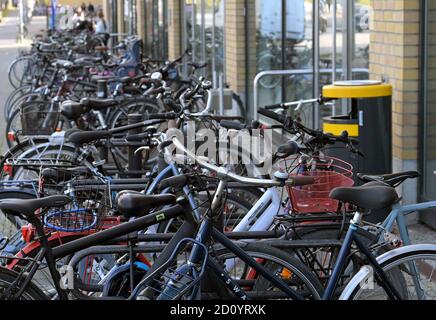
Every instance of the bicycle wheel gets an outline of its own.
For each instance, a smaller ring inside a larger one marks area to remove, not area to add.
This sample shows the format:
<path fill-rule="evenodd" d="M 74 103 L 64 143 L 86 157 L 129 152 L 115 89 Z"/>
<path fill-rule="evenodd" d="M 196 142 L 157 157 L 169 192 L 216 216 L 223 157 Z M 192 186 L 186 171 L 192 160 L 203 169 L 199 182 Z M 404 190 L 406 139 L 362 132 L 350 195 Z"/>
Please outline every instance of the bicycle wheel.
<path fill-rule="evenodd" d="M 316 300 L 321 299 L 322 293 L 322 287 L 320 283 L 309 269 L 299 261 L 282 250 L 258 243 L 251 243 L 243 248 L 245 252 L 265 267 L 273 274 L 285 281 L 293 290 L 305 299 Z M 217 260 L 221 265 L 226 266 L 227 271 L 234 281 L 243 287 L 250 299 L 259 299 L 263 300 L 270 299 L 289 299 L 288 295 L 277 288 L 267 279 L 259 274 L 252 268 L 231 252 L 222 252 L 217 255 Z M 211 298 L 216 299 L 212 294 Z M 204 294 L 207 296 L 211 294 Z"/>
<path fill-rule="evenodd" d="M 127 125 L 128 123 L 128 114 L 134 114 L 147 115 L 149 114 L 158 113 L 160 109 L 155 100 L 150 99 L 146 98 L 142 98 L 134 101 L 128 102 L 116 108 L 116 110 L 110 117 L 108 124 L 108 128 L 111 129 Z M 122 147 L 116 146 L 114 149 L 119 161 L 123 164 L 127 164 L 128 158 L 128 152 L 126 147 Z M 149 155 L 149 162 L 154 163 L 157 157 L 157 152 L 155 151 Z M 122 138 L 125 136 L 125 132 L 120 134 L 115 134 L 113 138 Z M 160 125 L 159 130 L 160 131 L 164 132 L 165 128 Z"/>
<path fill-rule="evenodd" d="M 17 59 L 10 65 L 8 72 L 8 78 L 10 83 L 13 87 L 15 89 L 19 87 L 26 82 L 31 82 L 31 78 L 36 72 L 36 65 L 34 60 L 32 56 L 25 56 Z"/>
<path fill-rule="evenodd" d="M 390 252 L 378 258 L 382 268 L 392 285 L 400 295 L 402 300 L 436 300 L 436 245 L 411 245 Z M 356 276 L 355 283 L 355 287 L 348 299 L 353 300 L 385 300 L 389 299 L 387 294 L 381 285 L 377 275 L 373 276 L 372 270 L 368 268 L 363 270 Z M 342 298 L 347 297 L 344 294 Z M 374 277 L 376 281 L 373 281 Z"/>
<path fill-rule="evenodd" d="M 27 85 L 16 89 L 9 95 L 5 103 L 4 110 L 4 118 L 7 120 L 10 114 L 11 107 L 15 102 L 16 100 L 32 91 L 32 87 L 31 85 Z"/>
<path fill-rule="evenodd" d="M 0 300 L 5 300 L 9 299 L 5 295 L 8 289 L 17 277 L 17 273 L 7 269 L 0 267 Z M 30 282 L 29 284 L 22 294 L 20 295 L 19 300 L 47 300 L 49 299 L 37 286 Z M 17 289 L 13 289 L 13 292 L 16 292 Z"/>
<path fill-rule="evenodd" d="M 326 245 L 322 246 L 318 244 L 316 247 L 306 247 L 290 249 L 289 253 L 296 257 L 305 265 L 311 269 L 314 274 L 323 285 L 326 286 L 336 261 L 341 246 L 333 246 L 327 244 L 332 240 L 339 240 L 343 238 L 344 232 L 341 233 L 339 227 L 332 227 L 324 229 L 318 229 L 307 228 L 302 231 L 295 232 L 289 239 L 313 241 L 325 240 Z M 361 257 L 355 254 L 349 256 L 349 261 L 341 277 L 337 291 L 338 297 L 342 290 L 353 276 L 359 271 Z M 375 243 L 377 239 L 376 235 L 363 229 L 359 229 L 358 236 L 368 247 Z M 386 244 L 378 248 L 377 254 L 385 253 L 393 248 Z"/>
<path fill-rule="evenodd" d="M 41 94 L 37 92 L 29 92 L 14 98 L 16 99 L 11 101 L 7 107 L 7 110 L 5 110 L 6 116 L 5 114 L 5 119 L 8 120 L 22 105 L 29 102 L 34 101 L 41 98 Z"/>

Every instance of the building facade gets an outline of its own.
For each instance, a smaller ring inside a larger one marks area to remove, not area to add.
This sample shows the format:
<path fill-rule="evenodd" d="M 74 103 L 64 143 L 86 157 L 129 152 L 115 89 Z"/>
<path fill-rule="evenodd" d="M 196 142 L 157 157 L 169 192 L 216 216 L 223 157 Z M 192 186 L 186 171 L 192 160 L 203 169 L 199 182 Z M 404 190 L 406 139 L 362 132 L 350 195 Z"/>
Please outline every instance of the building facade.
<path fill-rule="evenodd" d="M 102 0 L 114 32 L 139 35 L 144 41 L 145 54 L 151 57 L 170 60 L 176 58 L 187 48 L 192 49 L 192 61 L 206 61 L 210 64 L 204 74 L 217 84 L 221 81 L 244 98 L 248 116 L 253 114 L 255 105 L 263 105 L 319 96 L 323 85 L 342 79 L 372 79 L 385 81 L 393 85 L 392 133 L 393 137 L 393 171 L 418 170 L 423 174 L 420 180 L 407 182 L 399 189 L 406 202 L 436 198 L 436 94 L 436 73 L 431 72 L 436 66 L 436 0 L 212 0 Z M 308 109 L 308 121 L 315 127 L 321 127 L 323 115 L 347 113 L 347 104 L 339 103 L 335 106 Z M 436 220 L 424 212 L 419 218 L 436 227 Z"/>

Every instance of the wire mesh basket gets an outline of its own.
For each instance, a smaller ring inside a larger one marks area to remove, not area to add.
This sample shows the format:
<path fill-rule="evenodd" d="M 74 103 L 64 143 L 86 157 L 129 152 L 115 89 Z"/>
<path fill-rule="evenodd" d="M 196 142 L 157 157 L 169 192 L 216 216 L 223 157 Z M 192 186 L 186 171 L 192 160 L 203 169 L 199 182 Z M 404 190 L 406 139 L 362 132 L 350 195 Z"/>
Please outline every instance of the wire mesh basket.
<path fill-rule="evenodd" d="M 148 275 L 138 284 L 133 293 L 132 296 L 139 300 L 193 300 L 198 298 L 200 281 L 205 271 L 208 255 L 207 247 L 193 239 L 185 238 L 180 241 L 169 259 L 154 271 Z M 198 261 L 194 264 L 185 258 L 190 256 L 186 249 L 189 249 L 193 245 L 198 248 Z"/>
<path fill-rule="evenodd" d="M 350 187 L 354 185 L 353 174 L 353 166 L 350 164 L 340 159 L 325 156 L 321 157 L 314 157 L 304 160 L 300 157 L 294 156 L 281 161 L 279 165 L 282 170 L 286 170 L 291 177 L 296 176 L 307 176 L 315 178 L 314 184 L 305 186 L 295 187 L 287 187 L 290 200 L 290 208 L 293 213 L 308 213 L 335 212 L 339 210 L 339 201 L 330 198 L 329 195 L 332 189 L 339 187 Z"/>
<path fill-rule="evenodd" d="M 112 193 L 110 188 L 109 181 L 106 183 L 100 180 L 94 179 L 86 179 L 88 174 L 78 174 L 72 177 L 69 171 L 64 179 L 58 177 L 55 179 L 49 179 L 42 174 L 39 189 L 40 195 L 47 196 L 57 194 L 63 194 L 70 197 L 73 200 L 62 208 L 54 208 L 45 213 L 43 218 L 45 227 L 54 231 L 71 232 L 77 232 L 90 231 L 104 228 L 107 221 L 106 217 L 111 214 L 112 208 Z M 57 169 L 49 169 L 52 171 Z"/>
<path fill-rule="evenodd" d="M 21 126 L 22 134 L 28 136 L 45 135 L 49 135 L 56 131 L 58 126 L 59 118 L 59 111 L 54 109 L 50 103 L 41 101 L 42 102 L 32 101 L 31 103 L 22 107 L 20 115 L 21 117 Z"/>

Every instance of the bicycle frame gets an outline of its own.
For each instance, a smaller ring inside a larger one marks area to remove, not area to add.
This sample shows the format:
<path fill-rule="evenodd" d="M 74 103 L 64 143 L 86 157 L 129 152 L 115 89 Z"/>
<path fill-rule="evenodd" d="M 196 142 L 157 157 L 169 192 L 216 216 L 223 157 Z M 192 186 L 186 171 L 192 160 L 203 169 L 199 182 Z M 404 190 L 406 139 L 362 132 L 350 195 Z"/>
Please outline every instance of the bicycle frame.
<path fill-rule="evenodd" d="M 392 210 L 381 226 L 385 230 L 389 232 L 393 230 L 394 222 L 396 222 L 399 230 L 400 236 L 405 246 L 406 245 L 411 245 L 411 240 L 406 226 L 405 216 L 416 211 L 420 211 L 429 209 L 436 208 L 436 201 L 429 201 L 431 202 L 417 203 L 419 204 L 404 205 L 404 206 L 399 203 L 395 204 L 392 208 Z M 379 239 L 380 242 L 384 239 Z"/>
<path fill-rule="evenodd" d="M 361 220 L 361 215 L 358 211 L 351 223 L 344 240 L 328 283 L 322 298 L 324 300 L 332 300 L 342 273 L 348 260 L 347 259 L 351 252 L 351 247 L 352 243 L 355 243 L 360 251 L 367 257 L 371 265 L 374 267 L 375 273 L 380 278 L 380 284 L 386 292 L 391 300 L 401 300 L 401 296 L 393 286 L 375 257 L 357 235 L 357 231 L 359 230 L 359 224 Z"/>
<path fill-rule="evenodd" d="M 26 287 L 30 282 L 35 274 L 42 259 L 46 259 L 50 274 L 53 279 L 55 288 L 61 299 L 67 299 L 66 292 L 61 288 L 60 279 L 60 275 L 55 266 L 55 260 L 67 256 L 81 250 L 89 248 L 96 245 L 101 244 L 124 235 L 130 234 L 132 232 L 143 229 L 160 222 L 172 219 L 178 216 L 185 215 L 186 210 L 181 205 L 177 205 L 139 218 L 112 228 L 77 239 L 52 249 L 49 245 L 47 235 L 45 235 L 42 225 L 36 217 L 30 219 L 37 229 L 40 236 L 41 248 L 37 255 L 37 259 L 33 259 L 34 264 L 20 287 L 20 292 L 24 291 Z M 186 230 L 182 230 L 181 235 L 175 236 L 176 239 L 185 237 Z"/>
<path fill-rule="evenodd" d="M 207 216 L 201 223 L 195 238 L 194 244 L 189 257 L 188 264 L 196 265 L 201 263 L 202 256 L 201 252 L 204 251 L 204 247 L 211 239 L 219 243 L 232 252 L 239 258 L 246 263 L 257 272 L 276 285 L 280 289 L 294 299 L 302 301 L 302 297 L 291 289 L 288 286 L 284 281 L 273 274 L 266 268 L 251 257 L 247 253 L 214 227 L 214 217 Z M 211 259 L 207 259 L 207 265 L 226 286 L 239 298 L 243 300 L 248 299 L 243 289 L 229 276 L 227 271 L 223 269 L 220 265 Z M 220 180 L 213 198 L 210 211 L 212 215 L 218 208 L 220 204 L 222 194 L 226 187 L 226 181 Z M 147 276 L 136 288 L 132 294 L 132 298 L 136 297 L 139 293 L 141 288 L 141 284 L 147 280 Z"/>

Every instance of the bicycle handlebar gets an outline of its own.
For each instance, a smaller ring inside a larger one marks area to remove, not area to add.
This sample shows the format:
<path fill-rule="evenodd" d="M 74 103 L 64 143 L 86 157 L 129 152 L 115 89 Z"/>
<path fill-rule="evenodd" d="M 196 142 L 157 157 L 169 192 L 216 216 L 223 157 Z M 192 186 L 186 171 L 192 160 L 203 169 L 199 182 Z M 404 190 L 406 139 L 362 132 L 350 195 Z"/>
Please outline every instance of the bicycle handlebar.
<path fill-rule="evenodd" d="M 259 108 L 258 113 L 262 115 L 272 119 L 283 124 L 286 120 L 286 117 L 282 115 L 280 115 L 272 111 L 264 109 L 265 108 Z"/>
<path fill-rule="evenodd" d="M 165 145 L 171 144 L 171 141 L 175 148 L 187 156 L 191 160 L 197 164 L 201 167 L 213 172 L 216 172 L 218 177 L 222 180 L 230 180 L 241 183 L 247 186 L 268 187 L 296 186 L 311 184 L 314 182 L 314 179 L 310 177 L 294 177 L 287 180 L 260 179 L 254 178 L 244 177 L 229 171 L 223 167 L 219 167 L 199 158 L 189 151 L 184 146 L 177 138 L 178 137 L 172 136 Z"/>

